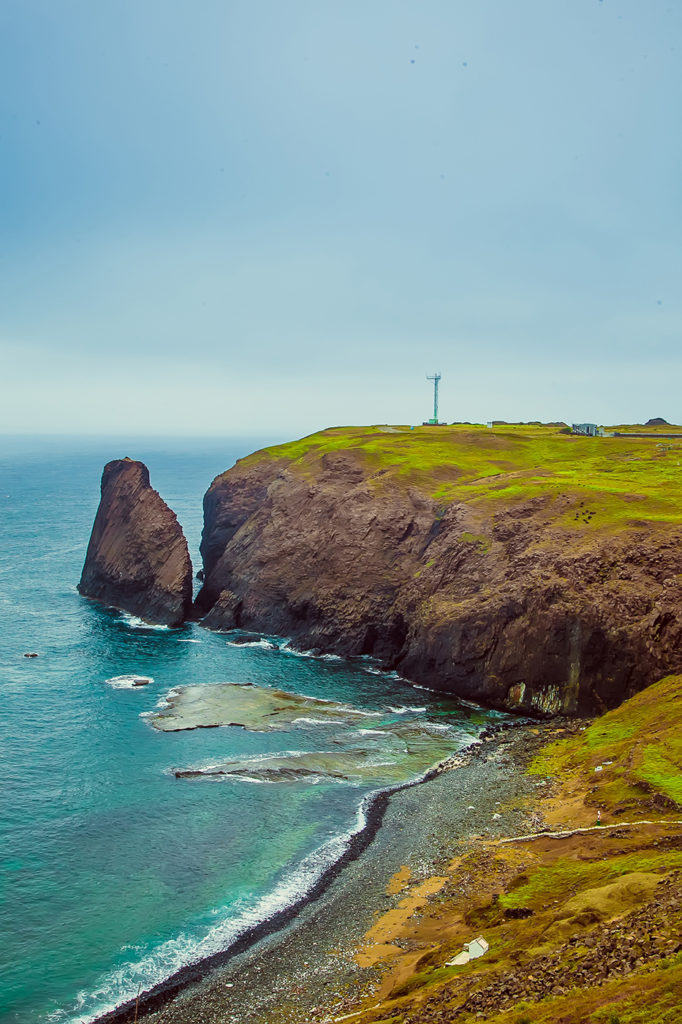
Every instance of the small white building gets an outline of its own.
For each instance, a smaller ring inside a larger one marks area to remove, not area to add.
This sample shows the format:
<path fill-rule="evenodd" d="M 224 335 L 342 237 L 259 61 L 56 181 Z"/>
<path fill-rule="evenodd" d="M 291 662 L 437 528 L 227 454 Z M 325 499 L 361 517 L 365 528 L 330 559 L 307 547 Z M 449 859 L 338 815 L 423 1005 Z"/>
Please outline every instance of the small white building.
<path fill-rule="evenodd" d="M 462 951 L 445 964 L 448 966 L 463 966 L 473 959 L 477 959 L 487 953 L 489 946 L 488 942 L 481 935 L 477 938 L 464 944 Z"/>

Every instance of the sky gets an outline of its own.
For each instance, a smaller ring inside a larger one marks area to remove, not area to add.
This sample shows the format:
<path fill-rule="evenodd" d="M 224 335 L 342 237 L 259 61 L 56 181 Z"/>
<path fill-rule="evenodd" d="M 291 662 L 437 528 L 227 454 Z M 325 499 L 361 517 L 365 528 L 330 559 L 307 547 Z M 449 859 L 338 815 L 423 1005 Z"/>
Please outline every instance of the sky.
<path fill-rule="evenodd" d="M 329 425 L 420 422 L 431 414 L 430 373 L 441 372 L 440 419 L 638 422 L 655 415 L 682 422 L 682 131 L 682 2 L 672 0 L 61 0 L 2 0 L 0 7 L 0 433 L 298 436 Z"/>

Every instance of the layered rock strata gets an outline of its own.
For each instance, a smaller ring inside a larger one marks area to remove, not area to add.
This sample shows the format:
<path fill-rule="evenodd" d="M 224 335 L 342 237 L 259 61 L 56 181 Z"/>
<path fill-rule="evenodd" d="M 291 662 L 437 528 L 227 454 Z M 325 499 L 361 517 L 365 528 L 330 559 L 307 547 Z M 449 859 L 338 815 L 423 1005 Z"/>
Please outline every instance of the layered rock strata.
<path fill-rule="evenodd" d="M 213 629 L 246 628 L 292 637 L 298 646 L 349 655 L 372 655 L 417 682 L 494 706 L 543 714 L 595 712 L 616 705 L 644 685 L 682 667 L 682 526 L 673 522 L 628 521 L 623 528 L 599 527 L 600 508 L 557 486 L 530 497 L 519 496 L 502 504 L 455 500 L 445 505 L 430 495 L 427 485 L 408 485 L 401 473 L 379 466 L 358 446 L 295 459 L 278 457 L 278 449 L 241 462 L 214 481 L 205 498 L 205 524 L 202 547 L 206 578 L 196 606 Z M 500 484 L 499 475 L 490 481 L 491 494 Z"/>
<path fill-rule="evenodd" d="M 192 601 L 192 568 L 185 538 L 175 515 L 150 484 L 148 469 L 143 463 L 126 458 L 108 463 L 103 470 L 100 503 L 95 520 L 78 589 L 85 596 L 136 615 L 151 623 L 177 625 L 190 613 Z"/>

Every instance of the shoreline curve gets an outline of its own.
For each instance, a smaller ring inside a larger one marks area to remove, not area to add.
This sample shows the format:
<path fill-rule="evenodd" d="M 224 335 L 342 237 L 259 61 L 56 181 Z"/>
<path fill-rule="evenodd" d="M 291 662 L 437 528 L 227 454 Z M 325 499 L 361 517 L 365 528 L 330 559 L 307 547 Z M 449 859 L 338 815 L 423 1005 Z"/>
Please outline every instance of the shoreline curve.
<path fill-rule="evenodd" d="M 364 824 L 351 835 L 345 848 L 338 858 L 328 865 L 305 893 L 291 903 L 256 924 L 249 926 L 224 949 L 203 957 L 180 968 L 163 980 L 112 1009 L 89 1019 L 88 1024 L 129 1024 L 147 1014 L 155 1012 L 172 1002 L 183 990 L 201 981 L 218 968 L 225 966 L 235 957 L 247 951 L 264 939 L 276 934 L 294 921 L 301 911 L 322 897 L 342 871 L 368 848 L 379 831 L 391 797 L 395 794 L 421 785 L 448 770 L 451 761 L 470 752 L 480 744 L 482 735 L 492 728 L 496 733 L 521 723 L 520 718 L 512 721 L 484 725 L 475 740 L 451 754 L 415 779 L 368 794 L 364 799 L 368 801 Z"/>

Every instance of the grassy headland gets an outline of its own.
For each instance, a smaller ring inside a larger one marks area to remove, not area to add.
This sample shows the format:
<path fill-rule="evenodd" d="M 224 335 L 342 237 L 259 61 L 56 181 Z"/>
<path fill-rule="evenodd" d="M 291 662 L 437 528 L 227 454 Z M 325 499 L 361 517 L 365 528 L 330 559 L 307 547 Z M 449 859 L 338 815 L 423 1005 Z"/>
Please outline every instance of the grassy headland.
<path fill-rule="evenodd" d="M 637 438 L 572 436 L 556 424 L 428 427 L 387 426 L 330 428 L 302 439 L 256 452 L 216 479 L 207 495 L 204 543 L 206 582 L 199 601 L 211 628 L 241 627 L 285 634 L 302 646 L 345 655 L 370 654 L 416 681 L 499 707 L 548 714 L 605 711 L 666 673 L 682 670 L 682 440 L 662 438 L 658 427 Z"/>
<path fill-rule="evenodd" d="M 555 426 L 459 426 L 447 427 L 341 427 L 326 429 L 305 438 L 258 451 L 241 462 L 245 467 L 266 459 L 287 460 L 300 472 L 314 474 L 325 456 L 338 452 L 352 452 L 375 477 L 375 484 L 394 482 L 417 487 L 445 505 L 459 500 L 491 511 L 539 496 L 561 502 L 560 520 L 567 529 L 576 531 L 623 528 L 633 521 L 657 523 L 678 522 L 682 494 L 682 440 L 656 440 L 662 428 L 646 428 L 652 438 L 581 437 L 564 434 Z M 666 427 L 667 431 L 682 432 L 682 428 Z"/>

